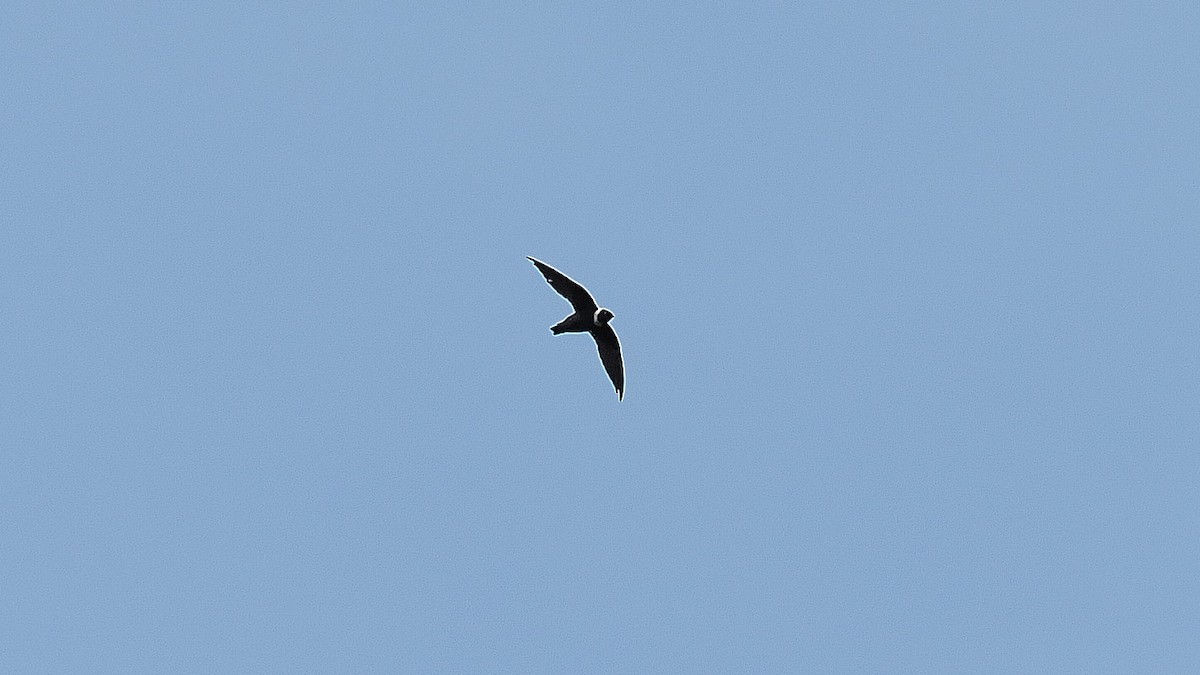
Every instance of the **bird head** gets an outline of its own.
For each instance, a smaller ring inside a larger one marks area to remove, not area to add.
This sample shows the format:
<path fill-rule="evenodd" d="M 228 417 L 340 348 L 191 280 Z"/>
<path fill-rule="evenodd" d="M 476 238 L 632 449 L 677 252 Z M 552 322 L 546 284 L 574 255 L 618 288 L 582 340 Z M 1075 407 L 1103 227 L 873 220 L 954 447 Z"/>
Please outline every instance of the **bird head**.
<path fill-rule="evenodd" d="M 615 316 L 613 312 L 605 308 L 598 308 L 594 314 L 594 321 L 595 325 L 599 326 L 608 324 L 611 319 Z"/>

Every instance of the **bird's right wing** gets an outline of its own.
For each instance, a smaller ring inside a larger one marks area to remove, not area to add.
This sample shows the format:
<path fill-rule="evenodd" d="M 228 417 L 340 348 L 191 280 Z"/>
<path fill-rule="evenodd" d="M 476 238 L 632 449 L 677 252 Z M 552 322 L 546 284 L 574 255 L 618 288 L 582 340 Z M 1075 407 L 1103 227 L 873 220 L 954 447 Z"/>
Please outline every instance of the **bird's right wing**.
<path fill-rule="evenodd" d="M 619 400 L 623 400 L 624 379 L 623 363 L 619 341 L 615 332 L 610 325 L 606 324 L 591 331 L 592 335 L 597 343 L 600 359 L 613 384 L 618 395 Z"/>
<path fill-rule="evenodd" d="M 588 315 L 592 314 L 599 308 L 590 294 L 584 287 L 550 266 L 535 259 L 527 257 L 534 264 L 554 290 L 568 300 L 576 311 Z"/>

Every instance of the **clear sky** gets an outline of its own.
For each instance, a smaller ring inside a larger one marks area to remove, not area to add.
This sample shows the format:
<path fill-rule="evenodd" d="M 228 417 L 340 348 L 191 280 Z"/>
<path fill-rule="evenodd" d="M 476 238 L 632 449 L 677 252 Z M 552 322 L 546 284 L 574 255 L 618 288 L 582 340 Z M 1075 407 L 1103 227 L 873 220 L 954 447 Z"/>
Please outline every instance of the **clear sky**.
<path fill-rule="evenodd" d="M 1089 672 L 1186 671 L 1200 662 L 1200 4 L 1184 2 L 867 3 L 842 1 L 797 3 L 93 3 L 11 2 L 0 8 L 0 667 L 5 672 Z M 537 256 L 583 283 L 615 314 L 629 378 L 619 404 L 588 337 L 548 332 L 569 310 L 524 257 Z"/>

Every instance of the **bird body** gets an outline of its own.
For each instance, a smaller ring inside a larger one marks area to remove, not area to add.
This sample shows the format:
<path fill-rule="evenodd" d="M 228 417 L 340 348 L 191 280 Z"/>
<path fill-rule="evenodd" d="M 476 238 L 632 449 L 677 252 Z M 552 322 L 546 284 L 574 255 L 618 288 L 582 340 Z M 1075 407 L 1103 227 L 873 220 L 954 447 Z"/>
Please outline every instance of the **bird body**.
<path fill-rule="evenodd" d="M 624 373 L 619 341 L 609 321 L 615 316 L 610 310 L 598 306 L 590 294 L 584 287 L 552 267 L 530 257 L 528 258 L 543 275 L 552 288 L 569 301 L 575 311 L 550 329 L 554 335 L 571 332 L 589 332 L 596 342 L 600 359 L 616 390 L 619 400 L 623 399 Z"/>
<path fill-rule="evenodd" d="M 576 312 L 566 317 L 557 324 L 551 327 L 551 331 L 556 335 L 563 333 L 574 332 L 589 332 L 594 326 L 594 321 L 593 317 Z"/>
<path fill-rule="evenodd" d="M 589 332 L 605 327 L 614 315 L 611 311 L 603 308 L 598 308 L 589 315 L 584 312 L 575 312 L 550 328 L 555 335 L 567 332 Z"/>

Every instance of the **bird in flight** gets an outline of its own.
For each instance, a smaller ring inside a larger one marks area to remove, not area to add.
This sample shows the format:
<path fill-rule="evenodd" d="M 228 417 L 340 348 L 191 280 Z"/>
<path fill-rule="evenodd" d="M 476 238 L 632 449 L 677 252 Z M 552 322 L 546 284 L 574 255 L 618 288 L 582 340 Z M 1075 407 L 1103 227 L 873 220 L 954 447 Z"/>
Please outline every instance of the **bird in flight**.
<path fill-rule="evenodd" d="M 570 302 L 575 312 L 550 328 L 554 335 L 569 332 L 589 332 L 596 342 L 600 359 L 615 388 L 619 400 L 623 399 L 624 373 L 619 341 L 610 323 L 614 315 L 610 310 L 599 307 L 588 291 L 581 285 L 552 267 L 531 257 L 527 257 L 542 274 L 551 287 Z"/>

